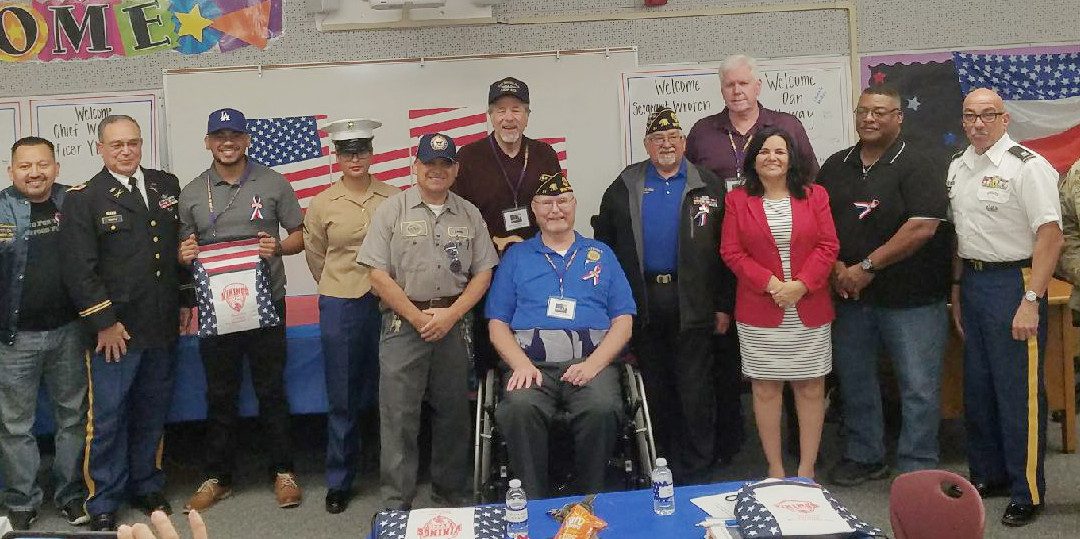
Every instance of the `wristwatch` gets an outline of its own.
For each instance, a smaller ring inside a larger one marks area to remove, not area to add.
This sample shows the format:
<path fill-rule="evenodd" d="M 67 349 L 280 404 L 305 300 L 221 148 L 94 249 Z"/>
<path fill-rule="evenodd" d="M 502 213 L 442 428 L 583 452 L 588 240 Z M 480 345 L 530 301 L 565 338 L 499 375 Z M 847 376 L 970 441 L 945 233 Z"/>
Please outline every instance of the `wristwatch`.
<path fill-rule="evenodd" d="M 1032 290 L 1027 290 L 1024 295 L 1024 300 L 1032 303 L 1037 302 L 1039 298 L 1036 292 Z"/>
<path fill-rule="evenodd" d="M 863 259 L 860 263 L 860 268 L 867 272 L 872 273 L 876 270 L 875 269 L 873 263 L 869 257 Z"/>

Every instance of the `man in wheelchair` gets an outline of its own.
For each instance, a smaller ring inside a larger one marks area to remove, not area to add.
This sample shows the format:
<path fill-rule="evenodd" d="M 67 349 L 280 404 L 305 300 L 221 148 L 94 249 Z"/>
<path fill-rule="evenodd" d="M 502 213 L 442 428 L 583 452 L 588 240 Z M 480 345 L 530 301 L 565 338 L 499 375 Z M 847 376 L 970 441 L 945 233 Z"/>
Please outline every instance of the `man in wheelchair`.
<path fill-rule="evenodd" d="M 548 497 L 548 429 L 556 412 L 565 411 L 574 445 L 575 490 L 595 493 L 603 489 L 607 458 L 613 453 L 624 412 L 618 369 L 612 364 L 629 341 L 636 309 L 627 279 L 608 245 L 579 235 L 574 230 L 576 200 L 569 182 L 560 174 L 544 176 L 531 204 L 541 234 L 511 247 L 501 261 L 488 294 L 486 306 L 491 342 L 504 362 L 505 393 L 495 412 L 496 422 L 506 442 L 511 464 L 530 498 Z"/>

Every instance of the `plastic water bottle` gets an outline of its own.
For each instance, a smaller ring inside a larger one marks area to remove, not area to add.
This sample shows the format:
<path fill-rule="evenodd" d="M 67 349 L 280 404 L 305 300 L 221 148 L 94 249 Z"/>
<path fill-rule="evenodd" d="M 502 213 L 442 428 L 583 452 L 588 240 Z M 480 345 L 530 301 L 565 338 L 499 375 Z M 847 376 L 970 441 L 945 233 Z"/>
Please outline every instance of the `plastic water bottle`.
<path fill-rule="evenodd" d="M 666 459 L 661 457 L 656 459 L 656 463 L 652 473 L 653 498 L 654 512 L 658 515 L 672 515 L 675 511 L 675 502 L 673 478 L 670 469 L 668 468 Z"/>
<path fill-rule="evenodd" d="M 512 478 L 509 482 L 509 488 L 506 494 L 506 503 L 504 516 L 506 537 L 508 539 L 529 539 L 527 499 L 525 492 L 521 487 L 521 480 Z"/>

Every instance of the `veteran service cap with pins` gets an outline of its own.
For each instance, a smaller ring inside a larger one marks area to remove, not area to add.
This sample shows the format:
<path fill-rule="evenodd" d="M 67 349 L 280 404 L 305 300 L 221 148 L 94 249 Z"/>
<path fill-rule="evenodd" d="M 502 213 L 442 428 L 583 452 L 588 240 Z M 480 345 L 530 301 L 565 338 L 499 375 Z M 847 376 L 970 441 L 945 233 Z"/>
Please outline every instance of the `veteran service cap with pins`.
<path fill-rule="evenodd" d="M 561 171 L 554 174 L 541 174 L 539 184 L 534 196 L 557 196 L 564 193 L 573 192 L 573 189 Z"/>
<path fill-rule="evenodd" d="M 423 163 L 429 163 L 435 160 L 441 158 L 452 162 L 456 162 L 456 147 L 454 141 L 449 137 L 440 133 L 435 133 L 422 136 L 418 144 L 416 158 Z"/>
<path fill-rule="evenodd" d="M 342 119 L 327 124 L 325 128 L 335 146 L 337 153 L 352 154 L 370 153 L 372 149 L 371 141 L 374 136 L 373 130 L 383 125 L 380 121 L 371 119 Z"/>
<path fill-rule="evenodd" d="M 646 128 L 646 135 L 662 131 L 666 131 L 674 129 L 681 129 L 677 115 L 671 108 L 665 107 L 659 107 L 649 115 Z"/>

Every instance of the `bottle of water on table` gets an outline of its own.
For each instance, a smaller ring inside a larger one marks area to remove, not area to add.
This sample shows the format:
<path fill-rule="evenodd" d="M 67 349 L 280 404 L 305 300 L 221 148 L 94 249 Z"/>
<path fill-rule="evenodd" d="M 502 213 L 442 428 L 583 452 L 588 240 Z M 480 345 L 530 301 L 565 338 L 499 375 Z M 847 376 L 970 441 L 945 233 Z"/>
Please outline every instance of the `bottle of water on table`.
<path fill-rule="evenodd" d="M 670 469 L 668 468 L 666 459 L 661 457 L 656 459 L 656 464 L 652 472 L 652 479 L 654 512 L 658 515 L 672 515 L 675 511 L 675 501 L 673 479 Z"/>
<path fill-rule="evenodd" d="M 506 537 L 508 539 L 529 539 L 527 500 L 525 492 L 521 486 L 521 480 L 512 478 L 509 482 L 509 488 L 506 494 L 506 504 L 504 517 Z"/>

